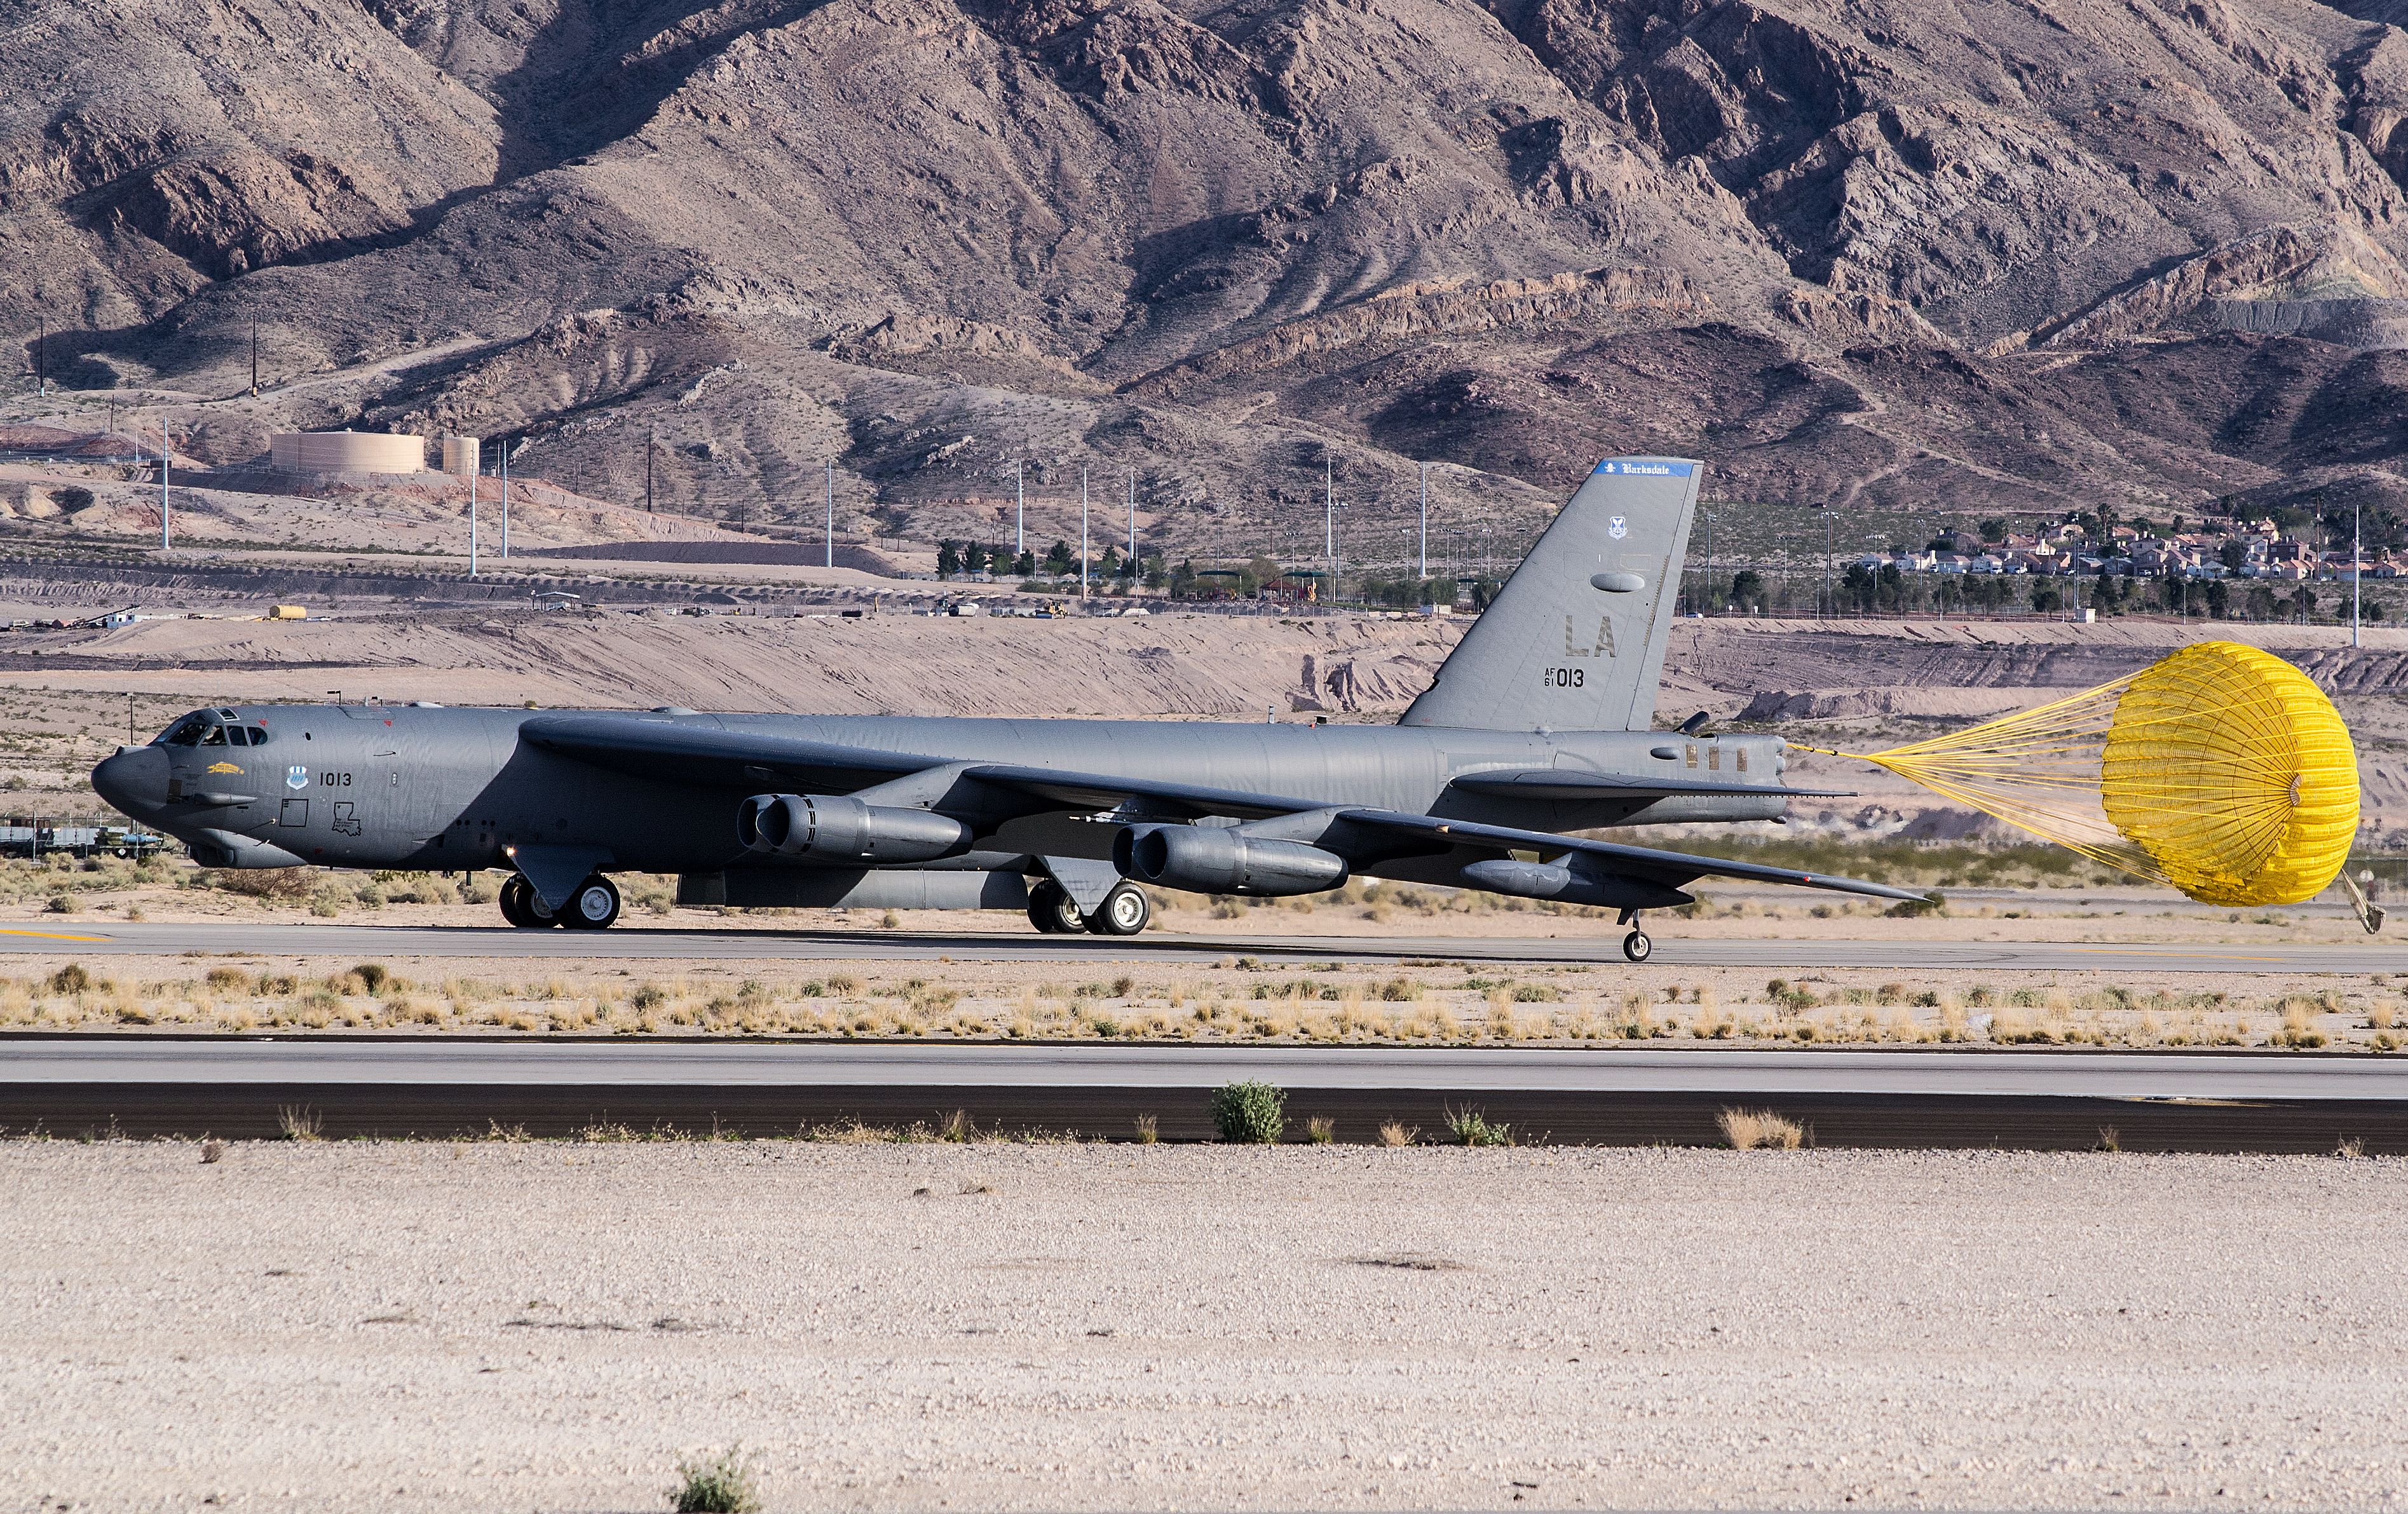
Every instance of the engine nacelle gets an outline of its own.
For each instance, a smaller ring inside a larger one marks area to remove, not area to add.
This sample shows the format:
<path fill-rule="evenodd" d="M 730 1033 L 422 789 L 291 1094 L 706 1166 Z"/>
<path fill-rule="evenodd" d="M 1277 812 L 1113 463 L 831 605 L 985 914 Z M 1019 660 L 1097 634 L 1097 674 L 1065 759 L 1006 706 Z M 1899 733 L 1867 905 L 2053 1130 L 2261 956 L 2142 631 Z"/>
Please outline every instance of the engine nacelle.
<path fill-rule="evenodd" d="M 1267 895 L 1304 894 L 1339 887 L 1349 876 L 1348 861 L 1333 852 L 1299 842 L 1254 837 L 1232 828 L 1163 824 L 1125 827 L 1114 839 L 1114 862 L 1122 874 L 1154 885 L 1197 893 Z"/>
<path fill-rule="evenodd" d="M 927 810 L 870 805 L 849 796 L 767 794 L 746 798 L 738 816 L 738 839 L 751 850 L 822 862 L 892 864 L 931 861 L 968 850 L 973 837 L 971 828 L 960 821 Z"/>
<path fill-rule="evenodd" d="M 1495 859 L 1466 864 L 1458 872 L 1466 885 L 1510 895 L 1617 909 L 1670 908 L 1694 902 L 1691 895 L 1673 887 L 1651 880 L 1594 871 L 1584 866 L 1537 863 L 1508 859 Z"/>

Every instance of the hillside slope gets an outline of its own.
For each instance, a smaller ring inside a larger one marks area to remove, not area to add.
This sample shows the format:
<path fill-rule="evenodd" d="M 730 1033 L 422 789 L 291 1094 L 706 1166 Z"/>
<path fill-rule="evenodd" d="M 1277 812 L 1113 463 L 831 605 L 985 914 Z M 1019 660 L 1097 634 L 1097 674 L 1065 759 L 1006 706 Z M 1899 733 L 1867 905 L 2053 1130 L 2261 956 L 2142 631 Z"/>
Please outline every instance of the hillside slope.
<path fill-rule="evenodd" d="M 350 424 L 523 436 L 525 466 L 737 520 L 810 519 L 833 456 L 843 523 L 860 533 L 994 534 L 1016 459 L 1032 460 L 1049 530 L 1069 517 L 1082 462 L 1140 500 L 1142 529 L 1183 550 L 1311 547 L 1325 462 L 1356 511 L 1354 558 L 1394 562 L 1414 462 L 1438 461 L 1448 531 L 1526 532 L 1597 453 L 1646 447 L 1707 456 L 1726 495 L 1797 502 L 1944 500 L 1975 509 L 2183 508 L 2228 493 L 2408 507 L 2399 421 L 2408 382 L 2408 37 L 2376 1 L 2056 1 L 2023 5 L 1851 0 L 33 0 L 0 48 L 0 307 L 14 330 L 49 319 L 52 374 L 182 404 L 200 456 L 249 457 L 273 426 Z M 254 319 L 270 359 L 267 393 L 241 399 Z"/>

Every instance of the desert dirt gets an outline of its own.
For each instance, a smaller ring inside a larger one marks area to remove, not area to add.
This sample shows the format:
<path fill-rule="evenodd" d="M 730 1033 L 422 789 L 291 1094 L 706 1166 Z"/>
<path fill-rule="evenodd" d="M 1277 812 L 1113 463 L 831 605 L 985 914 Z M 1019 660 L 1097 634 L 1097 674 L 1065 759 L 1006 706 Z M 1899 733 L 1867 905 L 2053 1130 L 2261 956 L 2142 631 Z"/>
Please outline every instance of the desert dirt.
<path fill-rule="evenodd" d="M 206 1165 L 193 1143 L 0 1143 L 0 1310 L 1 1503 L 26 1509 L 659 1509 L 680 1458 L 741 1444 L 772 1508 L 1294 1508 L 1699 1507 L 2394 1508 L 2408 1493 L 2397 1297 L 2408 1245 L 2408 1191 L 2398 1161 L 2109 1155 L 1193 1148 L 1000 1144 L 851 1147 L 789 1143 L 237 1144 Z"/>

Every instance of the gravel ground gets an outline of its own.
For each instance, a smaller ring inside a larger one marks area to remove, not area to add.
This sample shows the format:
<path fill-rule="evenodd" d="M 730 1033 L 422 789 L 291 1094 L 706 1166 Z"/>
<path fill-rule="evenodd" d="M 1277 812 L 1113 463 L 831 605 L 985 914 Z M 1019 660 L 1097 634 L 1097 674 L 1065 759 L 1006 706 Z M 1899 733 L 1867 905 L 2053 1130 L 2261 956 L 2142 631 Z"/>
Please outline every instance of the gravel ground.
<path fill-rule="evenodd" d="M 5 1144 L 0 1160 L 0 1507 L 10 1509 L 626 1509 L 661 1507 L 679 1456 L 739 1441 L 757 1451 L 769 1508 L 1778 1507 L 2394 1508 L 2408 1503 L 2400 1295 L 2408 1273 L 2408 1164 L 2320 1159 L 1891 1153 L 717 1144 L 237 1145 L 208 1165 L 190 1144 Z"/>

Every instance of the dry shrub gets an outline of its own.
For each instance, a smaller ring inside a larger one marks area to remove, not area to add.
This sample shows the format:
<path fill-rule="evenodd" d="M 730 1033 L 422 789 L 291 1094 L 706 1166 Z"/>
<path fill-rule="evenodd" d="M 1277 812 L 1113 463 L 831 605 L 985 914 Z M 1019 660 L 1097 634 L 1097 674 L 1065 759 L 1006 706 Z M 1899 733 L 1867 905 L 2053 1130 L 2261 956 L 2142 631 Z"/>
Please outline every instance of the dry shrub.
<path fill-rule="evenodd" d="M 1157 1116 L 1149 1113 L 1138 1115 L 1134 1121 L 1135 1139 L 1138 1144 L 1150 1145 L 1157 1144 L 1159 1139 Z"/>
<path fill-rule="evenodd" d="M 1403 1148 L 1414 1144 L 1418 1137 L 1418 1127 L 1409 1127 L 1397 1121 L 1383 1122 L 1378 1131 L 1379 1143 L 1385 1148 Z"/>
<path fill-rule="evenodd" d="M 1770 1111 L 1748 1111 L 1726 1107 L 1718 1117 L 1718 1124 L 1726 1139 L 1734 1150 L 1744 1150 L 1761 1149 L 1793 1150 L 1799 1149 L 1806 1140 L 1806 1131 L 1794 1121 Z"/>

